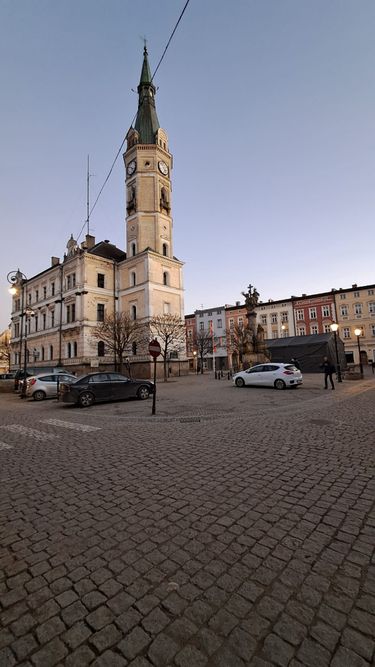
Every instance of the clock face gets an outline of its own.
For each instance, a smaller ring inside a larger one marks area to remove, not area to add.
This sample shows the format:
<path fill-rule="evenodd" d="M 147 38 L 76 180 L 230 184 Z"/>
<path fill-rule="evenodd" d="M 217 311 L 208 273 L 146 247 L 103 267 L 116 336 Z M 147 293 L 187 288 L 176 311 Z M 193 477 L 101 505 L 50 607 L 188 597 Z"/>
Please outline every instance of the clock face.
<path fill-rule="evenodd" d="M 127 169 L 127 173 L 128 175 L 132 175 L 135 171 L 136 167 L 136 163 L 135 160 L 133 160 L 128 164 Z"/>
<path fill-rule="evenodd" d="M 163 161 L 159 161 L 158 165 L 160 172 L 164 175 L 168 175 L 168 168 L 167 164 Z"/>

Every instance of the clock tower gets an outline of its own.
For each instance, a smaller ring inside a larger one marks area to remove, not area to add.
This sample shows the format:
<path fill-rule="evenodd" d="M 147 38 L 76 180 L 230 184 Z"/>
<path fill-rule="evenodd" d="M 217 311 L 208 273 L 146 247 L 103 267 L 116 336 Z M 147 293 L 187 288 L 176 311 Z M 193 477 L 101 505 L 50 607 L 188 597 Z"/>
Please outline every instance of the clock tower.
<path fill-rule="evenodd" d="M 167 133 L 160 127 L 156 110 L 155 101 L 156 88 L 153 84 L 148 59 L 148 54 L 145 46 L 140 81 L 138 87 L 138 108 L 134 125 L 129 130 L 126 137 L 127 145 L 124 155 L 126 198 L 126 246 L 127 258 L 122 264 L 120 275 L 120 309 L 138 318 L 149 318 L 157 315 L 170 314 L 184 317 L 182 271 L 183 263 L 173 255 L 173 226 L 171 200 L 172 187 L 171 174 L 173 166 L 173 159 L 169 150 Z"/>

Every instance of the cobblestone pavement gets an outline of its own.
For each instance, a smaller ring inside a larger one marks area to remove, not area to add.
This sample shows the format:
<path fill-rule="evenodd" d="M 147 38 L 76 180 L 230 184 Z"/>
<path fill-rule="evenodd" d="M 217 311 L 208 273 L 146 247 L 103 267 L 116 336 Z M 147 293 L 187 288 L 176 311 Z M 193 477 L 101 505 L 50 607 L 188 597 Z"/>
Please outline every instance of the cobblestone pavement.
<path fill-rule="evenodd" d="M 45 667 L 53 666 L 224 667 L 283 665 L 318 667 L 363 667 L 374 664 L 375 610 L 374 414 L 375 378 L 344 383 L 324 392 L 321 376 L 306 376 L 304 386 L 295 391 L 235 388 L 226 380 L 192 376 L 158 385 L 157 415 L 151 418 L 151 401 L 115 403 L 83 410 L 51 401 L 37 403 L 2 394 L 0 400 L 0 666 Z"/>

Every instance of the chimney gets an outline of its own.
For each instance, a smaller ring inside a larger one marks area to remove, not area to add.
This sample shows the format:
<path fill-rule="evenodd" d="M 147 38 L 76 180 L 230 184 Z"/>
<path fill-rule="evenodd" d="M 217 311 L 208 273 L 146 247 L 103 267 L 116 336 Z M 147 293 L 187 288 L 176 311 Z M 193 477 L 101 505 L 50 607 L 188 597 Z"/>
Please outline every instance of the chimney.
<path fill-rule="evenodd" d="M 235 304 L 238 308 L 240 305 L 240 301 L 236 301 Z"/>
<path fill-rule="evenodd" d="M 352 288 L 355 289 L 357 289 L 357 284 L 352 284 Z"/>
<path fill-rule="evenodd" d="M 89 249 L 93 248 L 95 244 L 95 237 L 91 235 L 87 234 L 85 238 L 86 248 Z"/>
<path fill-rule="evenodd" d="M 60 261 L 61 260 L 57 257 L 51 257 L 51 267 L 53 267 L 59 265 Z"/>

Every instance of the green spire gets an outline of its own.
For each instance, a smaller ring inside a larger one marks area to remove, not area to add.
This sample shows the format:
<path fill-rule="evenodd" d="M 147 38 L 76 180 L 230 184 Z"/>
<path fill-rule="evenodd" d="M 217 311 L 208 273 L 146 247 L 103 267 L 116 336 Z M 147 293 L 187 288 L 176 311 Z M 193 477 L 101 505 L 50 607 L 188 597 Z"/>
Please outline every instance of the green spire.
<path fill-rule="evenodd" d="M 144 55 L 140 81 L 137 91 L 139 96 L 137 117 L 135 123 L 135 128 L 138 132 L 140 136 L 139 143 L 144 144 L 156 144 L 156 133 L 160 126 L 157 116 L 155 104 L 155 97 L 156 89 L 152 82 L 151 72 L 149 66 L 147 49 L 145 45 L 144 50 Z"/>

